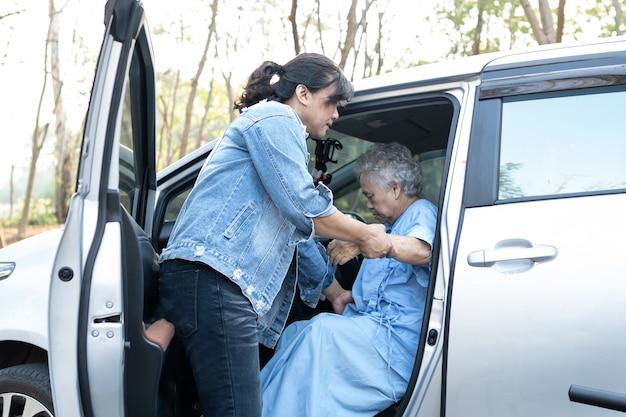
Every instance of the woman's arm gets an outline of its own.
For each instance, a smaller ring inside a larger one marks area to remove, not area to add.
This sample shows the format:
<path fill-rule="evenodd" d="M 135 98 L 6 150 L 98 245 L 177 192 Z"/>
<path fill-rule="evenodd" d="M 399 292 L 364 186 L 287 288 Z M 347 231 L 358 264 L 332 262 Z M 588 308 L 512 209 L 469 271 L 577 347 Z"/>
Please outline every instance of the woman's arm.
<path fill-rule="evenodd" d="M 431 248 L 429 244 L 415 237 L 398 235 L 387 235 L 391 243 L 391 248 L 386 257 L 393 258 L 400 262 L 413 265 L 428 266 L 430 260 Z M 333 264 L 344 264 L 359 254 L 359 248 L 356 244 L 339 240 L 332 240 L 327 247 L 327 253 L 330 259 Z"/>
<path fill-rule="evenodd" d="M 334 312 L 338 314 L 342 314 L 345 307 L 349 304 L 354 302 L 352 295 L 352 292 L 343 288 L 336 279 L 333 279 L 332 283 L 322 291 L 324 295 L 331 303 L 333 307 Z"/>
<path fill-rule="evenodd" d="M 431 253 L 431 248 L 429 244 L 417 238 L 411 236 L 393 235 L 389 235 L 392 247 L 387 256 L 387 257 L 396 259 L 397 261 L 413 265 L 418 265 L 426 267 L 429 265 Z"/>
<path fill-rule="evenodd" d="M 369 225 L 345 215 L 338 210 L 329 216 L 313 218 L 316 234 L 321 237 L 343 240 L 357 245 L 361 254 L 367 258 L 385 258 L 392 248 L 389 236 L 386 234 L 384 225 L 378 224 Z"/>

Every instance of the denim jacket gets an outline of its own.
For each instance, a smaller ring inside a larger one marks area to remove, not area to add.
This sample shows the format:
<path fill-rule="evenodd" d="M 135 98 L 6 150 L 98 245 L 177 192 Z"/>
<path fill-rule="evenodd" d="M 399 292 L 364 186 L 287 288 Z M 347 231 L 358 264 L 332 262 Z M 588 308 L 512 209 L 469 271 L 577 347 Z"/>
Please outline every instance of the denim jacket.
<path fill-rule="evenodd" d="M 260 343 L 273 347 L 284 326 L 293 298 L 296 281 L 300 284 L 303 301 L 312 306 L 318 301 L 320 290 L 332 281 L 332 270 L 327 258 L 314 239 L 313 217 L 332 215 L 336 211 L 330 190 L 322 184 L 315 187 L 307 168 L 309 156 L 306 145 L 306 129 L 295 111 L 289 106 L 273 101 L 264 101 L 247 109 L 227 128 L 216 147 L 205 163 L 194 186 L 180 212 L 166 247 L 158 260 L 179 259 L 205 263 L 238 284 L 258 315 Z M 295 257 L 297 245 L 301 249 Z"/>

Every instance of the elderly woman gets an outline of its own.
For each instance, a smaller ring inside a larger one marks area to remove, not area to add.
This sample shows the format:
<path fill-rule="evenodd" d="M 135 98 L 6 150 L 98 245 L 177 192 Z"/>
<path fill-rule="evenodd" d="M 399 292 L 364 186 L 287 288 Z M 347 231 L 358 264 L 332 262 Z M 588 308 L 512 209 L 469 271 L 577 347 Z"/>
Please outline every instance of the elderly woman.
<path fill-rule="evenodd" d="M 392 248 L 386 258 L 364 260 L 351 292 L 347 290 L 336 299 L 344 299 L 344 305 L 333 304 L 336 314 L 323 313 L 310 320 L 292 323 L 284 332 L 273 357 L 263 369 L 261 375 L 263 394 L 263 417 L 286 416 L 373 416 L 399 400 L 405 394 L 417 351 L 430 272 L 430 258 L 436 224 L 436 206 L 420 197 L 422 176 L 419 163 L 413 160 L 409 149 L 397 143 L 372 145 L 356 162 L 362 191 L 375 218 L 385 225 Z M 330 259 L 334 264 L 346 262 L 358 254 L 359 248 L 351 243 L 335 240 L 330 243 L 327 250 Z"/>

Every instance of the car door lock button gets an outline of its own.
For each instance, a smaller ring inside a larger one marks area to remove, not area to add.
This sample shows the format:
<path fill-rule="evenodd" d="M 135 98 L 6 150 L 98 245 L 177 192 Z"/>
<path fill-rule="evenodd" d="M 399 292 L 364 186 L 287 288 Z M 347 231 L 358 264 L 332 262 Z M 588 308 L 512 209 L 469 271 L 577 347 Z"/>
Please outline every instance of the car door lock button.
<path fill-rule="evenodd" d="M 430 329 L 428 333 L 427 342 L 429 346 L 434 346 L 437 340 L 438 335 L 438 331 L 435 329 Z"/>
<path fill-rule="evenodd" d="M 58 276 L 62 281 L 67 282 L 73 279 L 74 274 L 73 270 L 69 267 L 63 267 L 58 271 Z"/>

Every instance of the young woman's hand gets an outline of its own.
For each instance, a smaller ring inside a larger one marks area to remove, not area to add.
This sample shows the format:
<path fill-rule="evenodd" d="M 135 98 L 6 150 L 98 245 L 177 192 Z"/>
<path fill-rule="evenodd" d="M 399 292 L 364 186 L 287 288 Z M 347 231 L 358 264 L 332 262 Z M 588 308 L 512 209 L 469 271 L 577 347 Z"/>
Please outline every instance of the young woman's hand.
<path fill-rule="evenodd" d="M 386 232 L 386 227 L 381 224 L 370 224 L 364 226 L 368 229 L 366 234 L 362 236 L 359 245 L 360 253 L 366 258 L 385 258 L 392 249 L 392 244 Z"/>

